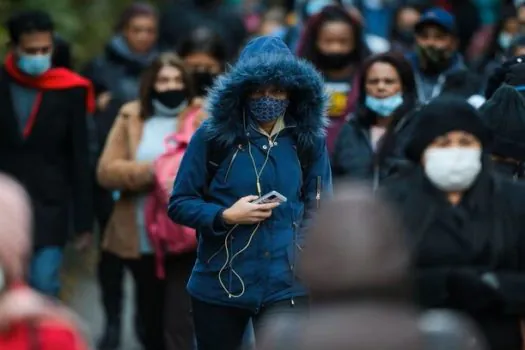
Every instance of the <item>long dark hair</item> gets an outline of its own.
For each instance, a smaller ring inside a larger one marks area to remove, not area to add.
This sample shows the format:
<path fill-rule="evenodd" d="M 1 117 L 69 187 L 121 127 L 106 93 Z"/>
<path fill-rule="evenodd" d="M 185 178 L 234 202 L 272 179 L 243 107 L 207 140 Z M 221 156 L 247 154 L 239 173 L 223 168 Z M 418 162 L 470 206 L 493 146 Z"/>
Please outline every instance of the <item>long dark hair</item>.
<path fill-rule="evenodd" d="M 160 70 L 165 66 L 170 66 L 176 68 L 181 72 L 187 95 L 186 99 L 188 103 L 191 103 L 195 96 L 193 84 L 191 77 L 186 68 L 181 58 L 176 54 L 168 52 L 162 54 L 152 62 L 152 63 L 144 72 L 141 78 L 139 93 L 140 106 L 141 112 L 140 114 L 143 119 L 149 118 L 153 113 L 152 98 L 155 83 Z"/>
<path fill-rule="evenodd" d="M 359 123 L 366 128 L 376 124 L 378 115 L 365 106 L 366 92 L 365 85 L 368 72 L 374 63 L 387 63 L 394 67 L 400 76 L 402 86 L 403 104 L 393 113 L 392 120 L 388 126 L 376 156 L 375 164 L 380 164 L 385 158 L 388 152 L 392 151 L 396 141 L 396 126 L 417 106 L 417 97 L 415 80 L 413 70 L 410 64 L 401 53 L 390 52 L 379 54 L 371 57 L 365 61 L 363 65 L 359 83 L 359 88 L 360 94 L 358 98 L 358 105 L 356 117 Z"/>
<path fill-rule="evenodd" d="M 348 24 L 352 29 L 354 35 L 355 45 L 354 51 L 356 56 L 360 59 L 364 59 L 370 55 L 370 51 L 363 40 L 363 28 L 347 11 L 343 6 L 327 6 L 318 14 L 311 17 L 308 21 L 298 47 L 297 52 L 298 56 L 310 60 L 314 65 L 318 65 L 316 61 L 317 44 L 318 35 L 323 25 L 328 22 L 340 22 Z"/>

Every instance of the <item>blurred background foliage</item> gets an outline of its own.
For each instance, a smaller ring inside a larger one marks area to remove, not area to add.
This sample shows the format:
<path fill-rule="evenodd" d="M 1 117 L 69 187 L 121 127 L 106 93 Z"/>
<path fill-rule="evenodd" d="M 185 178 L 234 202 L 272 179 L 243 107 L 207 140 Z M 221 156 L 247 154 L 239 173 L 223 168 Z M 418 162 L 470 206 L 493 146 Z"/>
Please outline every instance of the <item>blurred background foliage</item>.
<path fill-rule="evenodd" d="M 1 23 L 0 34 L 0 54 L 4 55 L 7 48 L 8 37 L 3 24 L 12 13 L 25 9 L 40 9 L 48 11 L 53 17 L 58 33 L 73 44 L 73 54 L 76 67 L 80 67 L 103 50 L 104 45 L 113 33 L 113 28 L 123 8 L 137 1 L 131 0 L 0 0 L 0 19 Z M 141 1 L 148 2 L 154 5 L 162 5 L 166 0 Z"/>

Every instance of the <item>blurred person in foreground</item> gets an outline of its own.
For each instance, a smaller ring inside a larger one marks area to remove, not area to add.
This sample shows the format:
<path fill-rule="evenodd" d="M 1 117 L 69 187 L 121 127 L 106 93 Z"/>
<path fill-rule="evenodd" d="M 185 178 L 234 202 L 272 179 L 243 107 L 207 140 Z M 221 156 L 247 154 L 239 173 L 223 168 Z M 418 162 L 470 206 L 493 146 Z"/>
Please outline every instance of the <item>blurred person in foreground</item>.
<path fill-rule="evenodd" d="M 434 8 L 424 12 L 415 28 L 415 51 L 407 56 L 412 64 L 415 73 L 417 93 L 419 102 L 426 104 L 443 93 L 452 93 L 462 97 L 466 100 L 472 98 L 474 102 L 482 92 L 482 79 L 467 68 L 462 55 L 458 50 L 459 41 L 458 41 L 456 20 L 452 14 L 440 8 Z"/>
<path fill-rule="evenodd" d="M 385 191 L 399 212 L 405 225 L 415 271 L 415 287 L 418 304 L 424 309 L 446 308 L 466 313 L 474 320 L 489 344 L 491 350 L 520 350 L 522 346 L 520 320 L 525 314 L 525 264 L 525 230 L 523 219 L 524 211 L 525 186 L 493 174 L 488 153 L 491 149 L 491 134 L 477 110 L 462 99 L 454 96 L 443 96 L 423 107 L 418 113 L 418 122 L 407 148 L 407 155 L 415 164 L 414 169 L 406 174 L 390 181 L 385 187 Z"/>
<path fill-rule="evenodd" d="M 58 298 L 60 287 L 60 272 L 64 247 L 71 232 L 69 217 L 73 200 L 74 228 L 81 246 L 86 247 L 90 240 L 93 220 L 92 201 L 92 179 L 88 142 L 87 118 L 95 109 L 94 93 L 90 82 L 67 69 L 51 67 L 54 48 L 54 26 L 50 15 L 41 11 L 25 11 L 12 15 L 7 24 L 10 40 L 10 49 L 0 73 L 0 97 L 2 108 L 0 120 L 0 170 L 13 176 L 27 189 L 32 200 L 35 221 L 33 242 L 34 248 L 29 274 L 30 284 L 39 291 Z"/>
<path fill-rule="evenodd" d="M 311 309 L 301 315 L 287 315 L 266 319 L 270 325 L 259 349 L 296 349 L 300 350 L 341 349 L 422 350 L 422 336 L 419 331 L 417 310 L 409 303 L 409 255 L 401 237 L 402 230 L 391 210 L 365 187 L 346 184 L 336 187 L 334 200 L 324 202 L 309 232 L 298 268 L 298 274 L 311 292 Z"/>
<path fill-rule="evenodd" d="M 22 187 L 11 178 L 0 173 L 0 348 L 12 350 L 38 349 L 45 350 L 88 350 L 87 346 L 76 327 L 75 317 L 58 304 L 35 292 L 28 287 L 25 282 L 25 274 L 31 255 L 32 246 L 31 232 L 32 226 L 30 198 Z"/>
<path fill-rule="evenodd" d="M 334 199 L 323 204 L 309 232 L 298 268 L 298 274 L 311 291 L 311 309 L 305 314 L 277 316 L 266 320 L 270 325 L 259 349 L 266 350 L 292 349 L 305 350 L 320 350 L 324 349 L 343 350 L 484 350 L 484 341 L 470 321 L 452 312 L 440 310 L 432 310 L 421 315 L 411 300 L 411 277 L 409 252 L 402 235 L 403 228 L 395 212 L 378 196 L 373 196 L 367 187 L 356 183 L 344 183 L 337 186 Z"/>

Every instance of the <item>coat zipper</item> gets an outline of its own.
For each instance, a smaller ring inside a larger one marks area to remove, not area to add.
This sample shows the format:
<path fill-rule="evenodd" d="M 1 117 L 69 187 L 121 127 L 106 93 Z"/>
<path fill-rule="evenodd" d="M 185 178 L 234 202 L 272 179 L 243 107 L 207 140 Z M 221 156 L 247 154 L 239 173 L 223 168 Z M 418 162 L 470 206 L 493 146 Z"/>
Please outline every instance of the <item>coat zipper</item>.
<path fill-rule="evenodd" d="M 229 273 L 229 293 L 232 293 L 232 285 L 233 273 L 233 269 L 231 261 L 230 260 Z M 233 238 L 231 235 L 229 241 L 230 249 L 230 255 L 233 256 L 233 245 L 232 240 L 233 242 Z"/>
<path fill-rule="evenodd" d="M 317 176 L 316 191 L 316 208 L 319 209 L 320 207 L 321 194 L 322 178 L 321 176 Z"/>
<path fill-rule="evenodd" d="M 296 277 L 295 267 L 296 261 L 296 250 L 298 246 L 297 239 L 297 235 L 298 225 L 294 220 L 292 224 L 294 233 L 293 240 L 292 261 L 290 264 L 290 269 L 292 273 L 292 278 L 291 285 L 293 285 L 295 281 Z"/>
<path fill-rule="evenodd" d="M 239 144 L 237 147 L 236 151 L 235 151 L 230 160 L 226 173 L 224 178 L 224 182 L 226 182 L 228 178 L 230 172 L 233 164 L 239 151 L 242 149 L 242 145 Z"/>

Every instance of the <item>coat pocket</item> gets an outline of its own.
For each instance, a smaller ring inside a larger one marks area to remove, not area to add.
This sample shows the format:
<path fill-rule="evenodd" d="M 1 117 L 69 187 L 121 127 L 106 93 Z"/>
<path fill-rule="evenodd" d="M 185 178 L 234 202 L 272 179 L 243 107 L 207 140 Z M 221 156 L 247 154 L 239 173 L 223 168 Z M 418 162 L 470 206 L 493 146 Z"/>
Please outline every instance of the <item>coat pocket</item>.
<path fill-rule="evenodd" d="M 218 272 L 224 264 L 226 258 L 224 242 L 223 238 L 219 239 L 201 238 L 197 250 L 197 261 L 193 271 L 198 272 Z"/>

